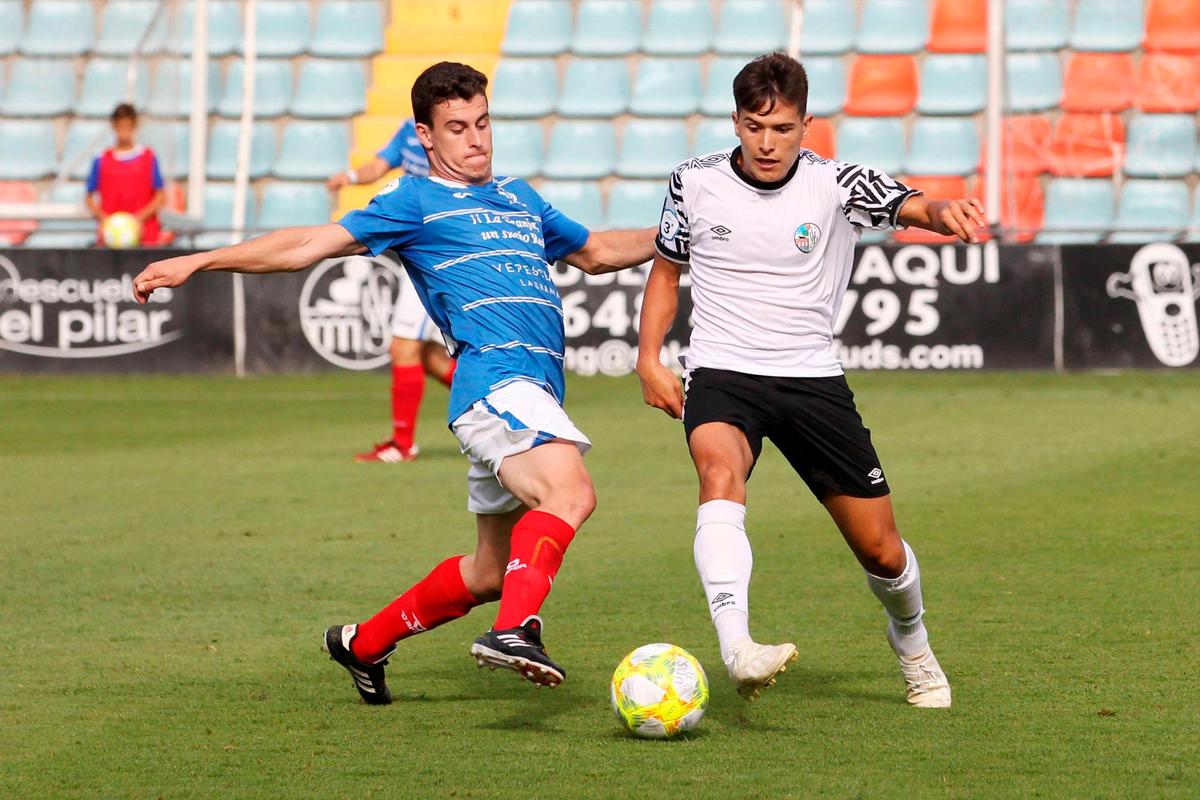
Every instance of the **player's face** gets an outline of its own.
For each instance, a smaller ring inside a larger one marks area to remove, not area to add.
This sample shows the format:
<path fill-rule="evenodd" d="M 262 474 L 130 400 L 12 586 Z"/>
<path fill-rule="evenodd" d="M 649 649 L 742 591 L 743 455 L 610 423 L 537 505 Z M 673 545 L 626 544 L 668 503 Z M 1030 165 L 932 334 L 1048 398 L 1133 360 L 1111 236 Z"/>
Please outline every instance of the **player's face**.
<path fill-rule="evenodd" d="M 492 141 L 487 99 L 481 94 L 469 100 L 454 98 L 435 106 L 432 110 L 430 127 L 417 122 L 417 132 L 422 144 L 429 152 L 430 171 L 432 175 L 462 183 L 476 184 L 485 183 L 492 179 Z"/>
<path fill-rule="evenodd" d="M 127 149 L 133 146 L 135 138 L 136 128 L 136 124 L 133 120 L 126 118 L 121 118 L 112 123 L 115 138 L 118 149 Z"/>
<path fill-rule="evenodd" d="M 777 100 L 773 106 L 767 106 L 755 112 L 740 110 L 733 115 L 735 130 L 741 144 L 742 162 L 741 167 L 753 178 L 766 182 L 773 182 L 783 178 L 795 162 L 803 145 L 805 131 L 812 118 L 803 116 L 796 105 Z"/>

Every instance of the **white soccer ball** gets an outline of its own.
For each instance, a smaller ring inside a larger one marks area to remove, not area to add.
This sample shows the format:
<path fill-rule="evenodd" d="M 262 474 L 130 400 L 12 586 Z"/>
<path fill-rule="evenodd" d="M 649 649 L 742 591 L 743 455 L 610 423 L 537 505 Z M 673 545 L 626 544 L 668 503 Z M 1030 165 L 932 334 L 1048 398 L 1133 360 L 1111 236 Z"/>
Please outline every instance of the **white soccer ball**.
<path fill-rule="evenodd" d="M 140 242 L 141 234 L 141 225 L 133 214 L 125 212 L 117 212 L 107 217 L 104 221 L 102 228 L 103 239 L 106 246 L 116 249 L 125 249 L 137 247 Z"/>
<path fill-rule="evenodd" d="M 704 670 L 696 658 L 680 647 L 665 642 L 640 646 L 623 659 L 615 670 L 610 688 L 613 710 L 623 725 L 636 736 L 648 738 L 669 738 L 696 728 L 702 719 L 709 697 L 709 686 Z"/>

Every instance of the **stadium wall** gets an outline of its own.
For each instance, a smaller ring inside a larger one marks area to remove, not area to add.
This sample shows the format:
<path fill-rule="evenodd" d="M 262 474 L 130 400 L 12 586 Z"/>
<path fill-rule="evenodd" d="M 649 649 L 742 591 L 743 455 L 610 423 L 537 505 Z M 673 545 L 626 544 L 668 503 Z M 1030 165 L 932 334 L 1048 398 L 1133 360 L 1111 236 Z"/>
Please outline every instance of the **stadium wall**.
<path fill-rule="evenodd" d="M 977 246 L 860 246 L 836 328 L 843 363 L 850 369 L 1097 369 L 1200 366 L 1196 302 L 1200 289 L 1200 245 L 1005 246 L 989 243 Z M 204 275 L 180 291 L 160 290 L 146 307 L 131 301 L 131 278 L 159 254 L 145 251 L 20 249 L 0 251 L 0 373 L 59 373 L 232 372 L 235 339 L 232 278 Z M 402 273 L 399 262 L 388 257 L 328 260 L 301 274 L 245 277 L 247 370 L 256 373 L 378 369 L 388 366 L 389 318 Z M 626 375 L 634 365 L 643 273 L 635 270 L 593 277 L 559 263 L 553 273 L 563 298 L 567 369 L 578 374 Z M 687 336 L 691 305 L 684 291 L 677 325 L 668 338 L 665 357 L 672 365 Z"/>

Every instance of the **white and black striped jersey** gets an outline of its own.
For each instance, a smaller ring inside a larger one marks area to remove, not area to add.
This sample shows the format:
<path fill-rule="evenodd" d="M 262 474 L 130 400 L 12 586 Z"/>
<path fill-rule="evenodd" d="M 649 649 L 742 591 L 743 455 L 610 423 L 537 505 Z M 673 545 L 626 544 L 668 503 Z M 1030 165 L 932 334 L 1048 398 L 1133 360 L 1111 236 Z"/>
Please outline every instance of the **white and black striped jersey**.
<path fill-rule="evenodd" d="M 689 348 L 680 360 L 688 370 L 704 367 L 773 376 L 814 377 L 842 374 L 842 367 L 833 346 L 833 326 L 850 279 L 854 250 L 862 229 L 896 228 L 899 209 L 911 195 L 920 194 L 878 170 L 822 158 L 804 149 L 792 169 L 781 181 L 769 185 L 747 175 L 737 163 L 739 148 L 694 158 L 678 166 L 671 175 L 656 240 L 658 254 L 676 263 L 690 263 L 694 325 Z"/>

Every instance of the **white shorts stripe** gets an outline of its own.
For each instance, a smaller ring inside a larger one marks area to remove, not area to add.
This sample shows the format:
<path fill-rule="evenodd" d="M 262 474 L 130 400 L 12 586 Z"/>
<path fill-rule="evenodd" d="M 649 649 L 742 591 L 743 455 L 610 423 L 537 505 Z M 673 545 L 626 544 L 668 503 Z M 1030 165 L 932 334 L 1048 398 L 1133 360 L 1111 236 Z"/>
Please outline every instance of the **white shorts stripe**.
<path fill-rule="evenodd" d="M 528 257 L 542 265 L 549 266 L 546 261 L 528 250 L 512 249 L 497 249 L 499 250 L 482 251 L 435 264 L 432 269 L 439 270 L 484 257 L 504 255 Z"/>
<path fill-rule="evenodd" d="M 500 303 L 524 303 L 544 305 L 554 308 L 562 316 L 562 310 L 557 303 L 543 298 L 516 296 L 507 296 L 505 297 L 492 297 L 474 301 L 463 306 L 461 310 L 468 311 L 482 306 Z"/>

